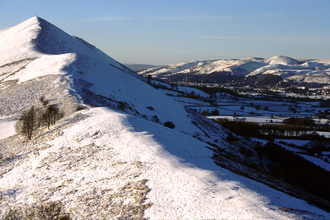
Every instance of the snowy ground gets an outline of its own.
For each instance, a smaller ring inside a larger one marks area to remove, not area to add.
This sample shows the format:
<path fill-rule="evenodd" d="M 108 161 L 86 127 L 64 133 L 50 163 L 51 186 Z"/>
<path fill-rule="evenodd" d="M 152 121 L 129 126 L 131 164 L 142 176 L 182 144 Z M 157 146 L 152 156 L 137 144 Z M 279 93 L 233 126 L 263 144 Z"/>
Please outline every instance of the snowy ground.
<path fill-rule="evenodd" d="M 330 138 L 330 132 L 317 131 L 315 132 L 322 136 L 323 134 L 326 138 Z"/>
<path fill-rule="evenodd" d="M 11 136 L 15 134 L 16 134 L 14 127 L 14 126 L 16 122 L 16 120 L 12 120 L 10 121 L 0 121 L 0 139 L 3 139 Z"/>
<path fill-rule="evenodd" d="M 210 106 L 210 103 L 205 102 L 198 100 L 190 98 L 180 97 L 172 97 L 174 100 L 184 105 L 185 106 L 189 106 L 191 108 L 190 106 Z M 197 108 L 198 110 L 198 107 Z"/>
<path fill-rule="evenodd" d="M 298 154 L 307 160 L 325 169 L 325 170 L 330 171 L 330 163 L 326 162 L 323 160 L 319 158 L 308 155 L 300 154 Z"/>
<path fill-rule="evenodd" d="M 170 89 L 173 89 L 177 91 L 184 92 L 185 94 L 189 93 L 193 93 L 195 95 L 200 95 L 201 97 L 208 98 L 209 96 L 210 95 L 200 90 L 194 88 L 182 86 L 172 87 L 169 84 L 158 81 L 153 80 L 150 82 L 155 85 L 164 86 Z"/>
<path fill-rule="evenodd" d="M 306 152 L 304 151 L 303 150 L 288 146 L 289 145 L 279 143 L 279 139 L 278 139 L 274 142 L 277 144 L 283 147 L 287 150 L 289 150 L 296 153 L 302 152 Z M 270 141 L 268 140 L 267 140 L 256 138 L 251 138 L 252 140 L 257 142 L 257 141 L 263 144 L 264 145 L 268 142 Z"/>
<path fill-rule="evenodd" d="M 78 219 L 83 217 L 96 218 L 108 213 L 110 217 L 126 216 L 124 210 L 129 211 L 129 207 L 137 207 L 140 214 L 144 209 L 144 216 L 153 219 L 203 219 L 207 218 L 224 219 L 281 219 L 306 217 L 306 219 L 325 219 L 330 218 L 330 214 L 318 209 L 301 200 L 292 197 L 247 178 L 234 174 L 227 170 L 217 167 L 209 158 L 213 153 L 205 147 L 203 142 L 176 131 L 131 115 L 120 113 L 104 108 L 96 108 L 88 110 L 83 110 L 83 115 L 77 114 L 62 121 L 54 132 L 45 131 L 31 143 L 22 142 L 15 148 L 6 148 L 8 141 L 17 141 L 17 138 L 7 139 L 2 144 L 2 151 L 13 154 L 18 154 L 15 159 L 9 159 L 1 164 L 0 193 L 2 201 L 0 206 L 2 218 L 10 208 L 30 206 L 40 201 L 61 201 L 65 208 L 65 212 Z"/>
<path fill-rule="evenodd" d="M 310 142 L 309 140 L 305 140 L 291 139 L 276 139 L 274 140 L 278 142 L 281 141 L 286 142 L 288 144 L 295 144 L 297 146 L 302 146 Z"/>

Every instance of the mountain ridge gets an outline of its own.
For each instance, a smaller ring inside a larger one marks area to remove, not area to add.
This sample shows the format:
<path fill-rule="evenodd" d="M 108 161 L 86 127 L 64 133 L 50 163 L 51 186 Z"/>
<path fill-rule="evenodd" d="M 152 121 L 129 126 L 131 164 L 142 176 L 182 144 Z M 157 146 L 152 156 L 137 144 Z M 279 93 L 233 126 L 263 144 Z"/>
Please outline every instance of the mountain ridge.
<path fill-rule="evenodd" d="M 311 83 L 315 82 L 320 83 L 329 83 L 330 65 L 330 60 L 312 59 L 297 60 L 293 58 L 285 56 L 275 56 L 268 59 L 260 58 L 224 59 L 209 61 L 197 61 L 185 62 L 192 64 L 188 66 L 184 63 L 181 63 L 169 65 L 158 66 L 146 69 L 139 72 L 140 75 L 145 77 L 150 75 L 156 78 L 167 78 L 173 82 L 184 83 L 188 77 L 192 83 L 223 83 L 224 77 L 231 77 L 227 80 L 236 80 L 235 77 L 242 81 L 242 77 L 247 78 L 254 76 L 268 76 L 270 75 L 279 76 L 285 81 L 291 80 L 297 83 Z M 314 74 L 318 74 L 318 77 L 309 77 Z"/>

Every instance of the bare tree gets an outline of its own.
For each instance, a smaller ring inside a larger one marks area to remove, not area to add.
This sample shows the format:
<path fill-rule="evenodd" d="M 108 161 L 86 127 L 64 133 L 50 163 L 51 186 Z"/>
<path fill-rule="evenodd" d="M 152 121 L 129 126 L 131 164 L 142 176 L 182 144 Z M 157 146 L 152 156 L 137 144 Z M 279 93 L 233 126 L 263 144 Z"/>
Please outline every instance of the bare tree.
<path fill-rule="evenodd" d="M 22 113 L 21 118 L 17 122 L 15 125 L 15 129 L 17 133 L 20 133 L 25 136 L 30 140 L 31 140 L 34 130 L 46 124 L 47 124 L 48 128 L 49 129 L 51 125 L 55 125 L 56 121 L 63 117 L 63 112 L 59 110 L 58 106 L 56 105 L 50 105 L 48 100 L 43 96 L 39 99 L 43 106 L 43 108 L 37 108 L 33 106 L 28 110 Z"/>
<path fill-rule="evenodd" d="M 36 113 L 33 105 L 30 109 L 24 112 L 23 113 L 19 121 L 16 123 L 15 128 L 17 132 L 22 134 L 28 138 L 30 141 L 31 139 L 34 131 L 37 127 L 36 118 Z"/>
<path fill-rule="evenodd" d="M 57 105 L 53 105 L 49 104 L 49 100 L 44 97 L 46 96 L 41 96 L 39 99 L 42 104 L 44 108 L 44 110 L 40 110 L 43 112 L 37 117 L 39 117 L 39 121 L 44 124 L 47 124 L 48 129 L 49 129 L 51 125 L 55 125 L 56 121 L 62 117 L 63 117 L 63 113 L 61 112 L 60 111 Z"/>
<path fill-rule="evenodd" d="M 55 105 L 48 105 L 46 110 L 42 116 L 42 119 L 46 121 L 48 129 L 49 129 L 50 125 L 55 125 L 57 119 L 60 118 L 60 113 L 59 108 Z"/>

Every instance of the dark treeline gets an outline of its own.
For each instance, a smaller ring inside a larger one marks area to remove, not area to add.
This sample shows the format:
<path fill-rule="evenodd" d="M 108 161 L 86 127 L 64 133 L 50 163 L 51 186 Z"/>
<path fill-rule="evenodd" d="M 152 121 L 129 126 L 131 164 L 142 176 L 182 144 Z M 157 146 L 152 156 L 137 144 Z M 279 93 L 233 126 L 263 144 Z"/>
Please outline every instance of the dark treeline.
<path fill-rule="evenodd" d="M 284 179 L 291 184 L 296 186 L 301 187 L 307 191 L 327 200 L 330 201 L 330 190 L 329 186 L 330 180 L 330 173 L 314 164 L 299 156 L 292 152 L 287 150 L 280 146 L 269 141 L 264 147 L 259 146 L 256 149 L 260 157 L 266 157 L 278 166 L 272 166 L 271 171 L 273 175 Z"/>
<path fill-rule="evenodd" d="M 230 121 L 226 119 L 217 119 L 216 122 L 226 128 L 242 136 L 261 138 L 286 138 L 291 137 L 295 138 L 311 140 L 316 140 L 321 138 L 316 133 L 310 132 L 316 129 L 319 130 L 328 131 L 329 128 L 317 125 L 312 125 L 308 126 L 295 124 L 280 124 L 282 125 L 274 124 L 260 124 L 252 122 L 244 122 Z"/>
<path fill-rule="evenodd" d="M 195 88 L 204 92 L 209 93 L 207 94 L 218 93 L 225 93 L 235 96 L 241 96 L 246 97 L 246 95 L 242 95 L 238 94 L 235 90 L 225 89 L 227 88 L 211 87 L 199 87 L 195 86 L 194 88 Z"/>
<path fill-rule="evenodd" d="M 316 127 L 323 127 L 321 126 L 317 126 L 315 122 L 312 118 L 308 117 L 291 117 L 286 119 L 285 120 L 284 118 L 283 123 L 289 125 L 299 126 L 310 127 L 308 128 L 312 129 Z"/>

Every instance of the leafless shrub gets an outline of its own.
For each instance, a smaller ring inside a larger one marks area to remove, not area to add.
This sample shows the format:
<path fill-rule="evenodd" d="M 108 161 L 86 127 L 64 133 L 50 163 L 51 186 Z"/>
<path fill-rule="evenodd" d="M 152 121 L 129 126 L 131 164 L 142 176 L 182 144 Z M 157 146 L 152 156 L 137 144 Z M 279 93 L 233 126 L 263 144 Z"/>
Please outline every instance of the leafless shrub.
<path fill-rule="evenodd" d="M 161 123 L 160 120 L 157 115 L 154 115 L 151 119 L 151 121 L 158 123 Z"/>
<path fill-rule="evenodd" d="M 119 101 L 117 106 L 120 110 L 125 111 L 128 107 L 129 109 L 129 104 L 128 103 L 123 101 Z"/>
<path fill-rule="evenodd" d="M 165 126 L 169 128 L 174 129 L 175 128 L 175 124 L 173 122 L 169 121 L 168 121 L 164 123 L 164 127 Z"/>

